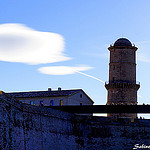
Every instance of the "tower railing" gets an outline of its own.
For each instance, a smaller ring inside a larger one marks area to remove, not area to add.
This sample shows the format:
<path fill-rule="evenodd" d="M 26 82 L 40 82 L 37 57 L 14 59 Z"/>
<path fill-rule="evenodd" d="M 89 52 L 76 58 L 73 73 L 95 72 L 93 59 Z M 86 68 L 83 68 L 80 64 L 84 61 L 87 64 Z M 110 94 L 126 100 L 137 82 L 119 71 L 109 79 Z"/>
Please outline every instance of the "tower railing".
<path fill-rule="evenodd" d="M 126 80 L 118 80 L 114 81 L 107 81 L 106 80 L 105 85 L 109 84 L 122 83 L 135 84 L 140 85 L 140 82 L 138 81 L 134 82 Z"/>

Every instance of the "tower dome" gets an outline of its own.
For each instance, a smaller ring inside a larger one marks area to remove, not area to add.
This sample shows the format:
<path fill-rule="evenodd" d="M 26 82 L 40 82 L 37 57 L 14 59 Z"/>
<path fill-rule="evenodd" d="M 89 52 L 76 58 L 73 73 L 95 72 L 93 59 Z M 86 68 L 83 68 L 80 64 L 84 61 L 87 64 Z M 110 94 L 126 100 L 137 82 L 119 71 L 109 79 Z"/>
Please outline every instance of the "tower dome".
<path fill-rule="evenodd" d="M 131 42 L 127 39 L 125 38 L 119 38 L 114 44 L 114 46 L 132 46 Z"/>

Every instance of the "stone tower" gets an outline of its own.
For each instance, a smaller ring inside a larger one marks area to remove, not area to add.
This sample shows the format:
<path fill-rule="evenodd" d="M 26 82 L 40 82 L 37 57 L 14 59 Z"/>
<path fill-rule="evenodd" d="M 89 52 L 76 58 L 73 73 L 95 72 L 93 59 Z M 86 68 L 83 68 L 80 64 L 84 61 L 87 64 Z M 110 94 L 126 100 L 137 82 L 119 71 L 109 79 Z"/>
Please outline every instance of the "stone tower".
<path fill-rule="evenodd" d="M 138 48 L 131 44 L 131 43 L 128 39 L 124 38 L 120 38 L 113 44 L 115 45 L 111 45 L 108 49 L 110 52 L 109 74 L 109 81 L 105 83 L 105 86 L 108 92 L 107 99 L 107 105 L 136 105 L 137 103 L 137 91 L 140 87 L 140 84 L 136 82 L 136 51 Z M 119 117 L 136 118 L 137 116 L 137 114 L 130 114 L 124 113 L 116 114 L 112 113 L 114 114 L 107 114 L 107 116 Z"/>

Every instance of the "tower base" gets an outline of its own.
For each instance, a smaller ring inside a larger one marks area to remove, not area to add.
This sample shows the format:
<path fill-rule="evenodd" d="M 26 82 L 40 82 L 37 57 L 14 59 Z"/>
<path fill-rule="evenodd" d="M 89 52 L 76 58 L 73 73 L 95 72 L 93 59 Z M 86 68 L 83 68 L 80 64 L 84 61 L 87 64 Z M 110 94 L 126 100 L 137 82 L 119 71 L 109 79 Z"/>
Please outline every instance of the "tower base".
<path fill-rule="evenodd" d="M 132 120 L 136 119 L 137 117 L 137 113 L 109 113 L 108 112 L 107 117 L 111 117 L 115 119 L 120 118 L 128 118 Z"/>

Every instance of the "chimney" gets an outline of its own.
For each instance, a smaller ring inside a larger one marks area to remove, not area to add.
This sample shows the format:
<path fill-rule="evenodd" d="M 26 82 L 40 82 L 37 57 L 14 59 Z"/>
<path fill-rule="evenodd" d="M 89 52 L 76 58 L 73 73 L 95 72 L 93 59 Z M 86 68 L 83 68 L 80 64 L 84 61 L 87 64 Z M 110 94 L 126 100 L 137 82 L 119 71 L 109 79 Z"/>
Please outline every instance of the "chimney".
<path fill-rule="evenodd" d="M 61 87 L 58 87 L 58 91 L 61 91 Z"/>
<path fill-rule="evenodd" d="M 48 87 L 48 91 L 51 91 L 53 89 L 49 88 Z"/>

